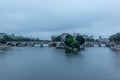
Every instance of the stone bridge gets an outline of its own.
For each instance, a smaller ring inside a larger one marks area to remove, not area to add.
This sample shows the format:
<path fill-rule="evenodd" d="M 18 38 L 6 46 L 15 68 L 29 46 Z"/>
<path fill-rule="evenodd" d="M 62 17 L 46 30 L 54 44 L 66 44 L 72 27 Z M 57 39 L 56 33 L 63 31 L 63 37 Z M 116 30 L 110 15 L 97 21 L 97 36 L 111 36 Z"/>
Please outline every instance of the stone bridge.
<path fill-rule="evenodd" d="M 58 42 L 48 41 L 24 41 L 20 42 L 14 41 L 9 41 L 5 44 L 12 46 L 32 46 L 35 47 L 33 46 L 38 45 L 42 47 L 45 45 L 45 44 L 49 46 L 54 43 L 55 44 Z"/>

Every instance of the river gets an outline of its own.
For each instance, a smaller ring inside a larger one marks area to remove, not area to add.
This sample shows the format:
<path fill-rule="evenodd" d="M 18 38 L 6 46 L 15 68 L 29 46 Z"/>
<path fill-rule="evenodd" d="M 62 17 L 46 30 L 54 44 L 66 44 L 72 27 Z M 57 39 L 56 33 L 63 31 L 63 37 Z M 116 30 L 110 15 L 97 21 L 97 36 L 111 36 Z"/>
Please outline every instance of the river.
<path fill-rule="evenodd" d="M 0 51 L 0 80 L 120 80 L 120 53 L 112 51 L 112 50 L 106 47 L 91 47 L 81 51 L 79 53 L 73 54 L 67 54 L 62 50 L 57 49 L 48 47 L 42 47 L 44 48 L 36 47 L 12 47 L 12 48 L 1 50 Z"/>

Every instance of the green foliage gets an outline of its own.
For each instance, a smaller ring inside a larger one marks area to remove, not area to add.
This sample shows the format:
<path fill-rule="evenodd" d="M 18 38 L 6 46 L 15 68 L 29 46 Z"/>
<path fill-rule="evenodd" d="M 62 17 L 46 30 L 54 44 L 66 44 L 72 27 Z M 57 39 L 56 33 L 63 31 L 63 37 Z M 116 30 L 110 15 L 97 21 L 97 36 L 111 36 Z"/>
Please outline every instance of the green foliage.
<path fill-rule="evenodd" d="M 76 39 L 78 41 L 79 45 L 81 45 L 85 43 L 85 40 L 83 36 L 77 36 Z"/>
<path fill-rule="evenodd" d="M 39 38 L 33 39 L 33 38 L 21 37 L 16 37 L 12 38 L 11 36 L 4 36 L 4 39 L 7 41 L 39 41 Z"/>
<path fill-rule="evenodd" d="M 111 41 L 118 42 L 120 41 L 120 33 L 117 33 L 109 37 L 110 42 Z"/>
<path fill-rule="evenodd" d="M 55 36 L 51 36 L 51 40 L 53 41 L 55 37 L 56 39 L 56 36 Z"/>
<path fill-rule="evenodd" d="M 72 35 L 69 34 L 65 37 L 67 38 L 74 39 Z"/>
<path fill-rule="evenodd" d="M 73 41 L 74 43 L 74 39 L 71 35 L 67 35 L 65 39 L 65 43 L 68 47 L 72 47 Z"/>
<path fill-rule="evenodd" d="M 79 50 L 80 50 L 80 46 L 85 43 L 85 38 L 84 40 L 83 36 L 77 36 L 75 40 L 74 37 L 72 35 L 68 35 L 67 37 L 66 35 L 65 43 L 67 46 L 73 48 L 71 49 L 76 48 Z"/>
<path fill-rule="evenodd" d="M 96 41 L 92 38 L 86 38 L 85 41 L 90 42 Z"/>
<path fill-rule="evenodd" d="M 97 39 L 93 40 L 96 42 L 99 42 L 99 40 Z"/>
<path fill-rule="evenodd" d="M 78 42 L 79 41 L 74 40 L 74 42 L 72 44 L 72 48 L 78 48 L 76 49 L 80 50 L 80 46 Z"/>
<path fill-rule="evenodd" d="M 4 36 L 4 38 L 8 41 L 14 41 L 14 39 L 9 36 Z"/>
<path fill-rule="evenodd" d="M 62 40 L 61 36 L 58 36 L 54 38 L 53 41 L 62 41 Z"/>
<path fill-rule="evenodd" d="M 0 43 L 5 44 L 7 43 L 7 40 L 5 38 L 1 38 L 3 39 L 0 39 Z"/>

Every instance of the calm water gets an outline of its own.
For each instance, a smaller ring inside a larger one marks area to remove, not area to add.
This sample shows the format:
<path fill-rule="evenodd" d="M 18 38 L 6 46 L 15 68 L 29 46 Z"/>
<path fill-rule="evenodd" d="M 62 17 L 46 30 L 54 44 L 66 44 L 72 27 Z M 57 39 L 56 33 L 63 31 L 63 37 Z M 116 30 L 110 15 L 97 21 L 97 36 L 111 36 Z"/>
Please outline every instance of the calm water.
<path fill-rule="evenodd" d="M 114 52 L 108 48 L 104 47 L 98 48 L 100 47 L 87 48 L 77 54 L 66 54 L 65 55 L 64 50 L 60 50 L 53 48 L 46 47 L 42 48 L 38 47 L 16 47 L 18 48 L 12 48 L 5 50 L 0 50 L 0 80 L 120 80 L 120 53 Z"/>

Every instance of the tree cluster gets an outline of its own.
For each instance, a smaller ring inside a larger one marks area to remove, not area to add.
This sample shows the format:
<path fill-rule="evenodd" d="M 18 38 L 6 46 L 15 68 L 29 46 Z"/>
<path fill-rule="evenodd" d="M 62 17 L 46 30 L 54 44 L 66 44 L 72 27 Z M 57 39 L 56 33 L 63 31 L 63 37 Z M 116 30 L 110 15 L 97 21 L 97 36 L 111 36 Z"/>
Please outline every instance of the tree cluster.
<path fill-rule="evenodd" d="M 85 41 L 89 42 L 93 42 L 96 41 L 92 38 L 86 38 Z"/>
<path fill-rule="evenodd" d="M 7 41 L 5 38 L 1 38 L 0 41 L 0 43 L 4 44 L 8 42 Z"/>
<path fill-rule="evenodd" d="M 80 46 L 85 43 L 85 40 L 82 35 L 81 37 L 80 35 L 75 38 L 71 35 L 67 35 L 65 40 L 65 44 L 69 47 L 71 47 L 73 49 L 74 48 L 78 48 L 76 49 L 80 50 Z"/>
<path fill-rule="evenodd" d="M 116 42 L 120 42 L 120 33 L 117 33 L 109 37 L 109 40 L 112 41 Z"/>
<path fill-rule="evenodd" d="M 51 37 L 52 41 L 62 41 L 62 37 L 60 36 L 54 37 L 56 36 L 53 36 Z"/>
<path fill-rule="evenodd" d="M 6 41 L 18 41 L 16 42 L 25 41 L 39 41 L 39 38 L 33 39 L 35 38 L 22 37 L 14 37 L 14 38 L 10 36 L 6 36 L 8 35 L 4 36 L 4 37 L 0 39 L 0 43 L 4 44 L 8 42 Z"/>

